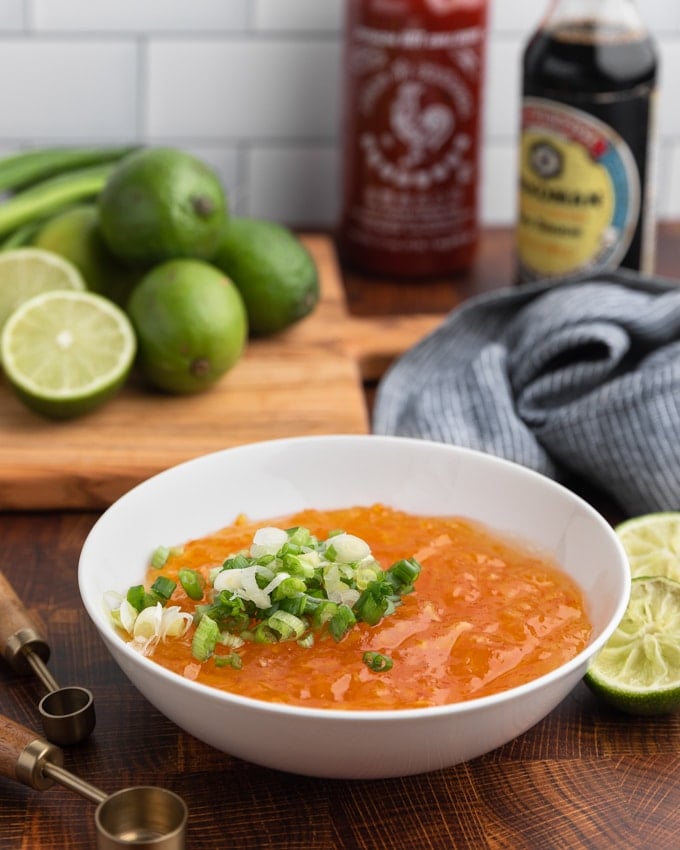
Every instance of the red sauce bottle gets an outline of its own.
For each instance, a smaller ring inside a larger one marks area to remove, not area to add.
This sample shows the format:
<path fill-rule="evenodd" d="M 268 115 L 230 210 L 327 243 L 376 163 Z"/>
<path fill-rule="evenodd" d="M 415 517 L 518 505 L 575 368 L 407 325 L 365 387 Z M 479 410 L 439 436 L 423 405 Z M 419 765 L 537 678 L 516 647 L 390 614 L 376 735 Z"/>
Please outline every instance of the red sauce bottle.
<path fill-rule="evenodd" d="M 482 112 L 481 98 L 486 40 L 487 0 L 348 0 L 345 37 L 345 77 L 343 143 L 343 194 L 337 242 L 343 262 L 366 272 L 401 277 L 436 276 L 463 269 L 472 264 L 478 240 L 479 149 Z"/>

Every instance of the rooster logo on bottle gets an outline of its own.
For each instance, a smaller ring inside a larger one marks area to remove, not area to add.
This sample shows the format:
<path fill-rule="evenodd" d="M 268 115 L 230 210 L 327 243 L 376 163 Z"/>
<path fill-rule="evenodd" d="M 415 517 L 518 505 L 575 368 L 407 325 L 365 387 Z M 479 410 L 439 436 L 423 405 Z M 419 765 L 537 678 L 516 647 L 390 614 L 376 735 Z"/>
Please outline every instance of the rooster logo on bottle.
<path fill-rule="evenodd" d="M 470 80 L 475 79 L 479 71 L 479 60 L 474 50 L 463 49 L 457 52 L 458 68 L 443 67 L 433 62 L 410 62 L 402 59 L 391 63 L 386 56 L 378 51 L 361 51 L 356 54 L 355 68 L 364 81 L 363 93 L 359 101 L 359 108 L 364 120 L 364 129 L 358 138 L 366 165 L 386 185 L 401 189 L 426 190 L 434 186 L 452 183 L 462 186 L 470 184 L 474 177 L 472 138 L 469 126 L 473 118 L 474 102 L 470 92 Z"/>
<path fill-rule="evenodd" d="M 442 148 L 454 131 L 455 117 L 451 108 L 443 103 L 430 103 L 423 106 L 424 85 L 416 81 L 406 81 L 400 85 L 390 107 L 389 122 L 393 135 L 407 147 L 407 153 L 402 159 L 400 164 L 407 168 L 413 168 L 422 164 L 428 156 Z"/>

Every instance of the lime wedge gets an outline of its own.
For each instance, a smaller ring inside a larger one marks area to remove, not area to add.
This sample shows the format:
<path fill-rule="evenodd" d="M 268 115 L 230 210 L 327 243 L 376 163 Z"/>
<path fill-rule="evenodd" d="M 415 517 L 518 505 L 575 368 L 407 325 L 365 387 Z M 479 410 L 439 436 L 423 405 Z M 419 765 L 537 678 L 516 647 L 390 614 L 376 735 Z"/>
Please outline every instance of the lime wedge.
<path fill-rule="evenodd" d="M 618 525 L 615 530 L 627 554 L 632 577 L 649 576 L 665 576 L 680 582 L 680 513 L 671 511 L 646 514 L 632 518 Z"/>
<path fill-rule="evenodd" d="M 86 289 L 85 283 L 78 269 L 70 262 L 50 251 L 36 248 L 21 248 L 0 252 L 0 330 L 14 309 L 36 294 L 53 290 L 71 290 L 82 291 Z"/>
<path fill-rule="evenodd" d="M 13 312 L 5 324 L 0 342 L 0 352 L 6 376 L 20 397 L 30 408 L 48 417 L 62 419 L 81 415 L 99 406 L 119 389 L 128 374 L 135 356 L 136 342 L 133 328 L 125 313 L 108 299 L 90 292 L 53 291 L 37 295 L 25 302 Z"/>
<path fill-rule="evenodd" d="M 680 583 L 663 576 L 633 579 L 629 604 L 622 620 L 613 634 L 591 663 L 586 673 L 585 680 L 589 687 L 611 705 L 629 714 L 649 715 L 666 714 L 680 709 Z"/>

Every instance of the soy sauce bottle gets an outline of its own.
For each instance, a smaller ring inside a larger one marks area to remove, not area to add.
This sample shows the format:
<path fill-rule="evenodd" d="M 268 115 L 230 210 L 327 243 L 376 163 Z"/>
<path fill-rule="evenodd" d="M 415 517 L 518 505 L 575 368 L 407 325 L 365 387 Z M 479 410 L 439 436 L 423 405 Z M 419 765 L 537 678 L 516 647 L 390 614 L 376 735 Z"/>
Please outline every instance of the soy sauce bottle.
<path fill-rule="evenodd" d="M 403 278 L 436 276 L 467 268 L 473 260 L 479 238 L 478 205 L 483 85 L 487 31 L 487 0 L 346 0 L 344 68 L 344 103 L 342 133 L 342 206 L 338 228 L 338 245 L 343 263 L 368 273 Z"/>
<path fill-rule="evenodd" d="M 519 210 L 517 232 L 519 281 L 568 277 L 623 266 L 646 273 L 652 272 L 654 259 L 653 178 L 654 117 L 658 66 L 655 45 L 643 25 L 633 0 L 553 0 L 543 21 L 526 46 L 523 58 L 523 89 L 520 146 Z"/>

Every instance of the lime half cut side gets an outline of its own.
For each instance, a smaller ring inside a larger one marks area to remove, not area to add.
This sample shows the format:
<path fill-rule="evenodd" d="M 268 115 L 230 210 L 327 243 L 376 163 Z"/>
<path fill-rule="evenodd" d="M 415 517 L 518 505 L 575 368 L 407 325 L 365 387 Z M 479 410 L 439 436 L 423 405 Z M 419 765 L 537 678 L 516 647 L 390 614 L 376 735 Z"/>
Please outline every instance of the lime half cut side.
<path fill-rule="evenodd" d="M 0 351 L 6 376 L 22 400 L 32 409 L 51 418 L 64 419 L 87 413 L 100 405 L 118 390 L 125 380 L 135 358 L 136 342 L 133 328 L 125 313 L 108 299 L 90 292 L 52 291 L 35 296 L 24 303 L 10 317 L 3 328 Z"/>
<path fill-rule="evenodd" d="M 591 689 L 611 705 L 629 714 L 650 715 L 665 714 L 680 710 L 680 583 L 663 576 L 633 578 L 628 607 L 619 625 L 603 648 L 593 660 L 584 679 Z"/>
<path fill-rule="evenodd" d="M 680 582 L 680 512 L 669 511 L 646 514 L 629 519 L 617 526 L 615 530 L 626 552 L 633 577 L 648 576 L 665 576 Z"/>
<path fill-rule="evenodd" d="M 21 248 L 0 252 L 0 330 L 14 310 L 27 300 L 35 295 L 51 290 L 67 290 L 84 291 L 86 287 L 83 277 L 77 268 L 69 261 L 50 251 L 37 248 Z"/>

